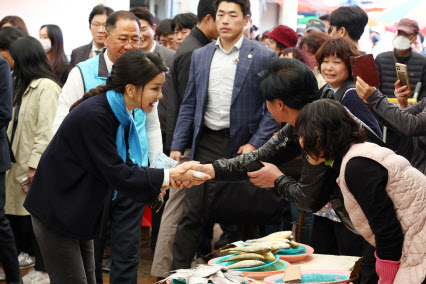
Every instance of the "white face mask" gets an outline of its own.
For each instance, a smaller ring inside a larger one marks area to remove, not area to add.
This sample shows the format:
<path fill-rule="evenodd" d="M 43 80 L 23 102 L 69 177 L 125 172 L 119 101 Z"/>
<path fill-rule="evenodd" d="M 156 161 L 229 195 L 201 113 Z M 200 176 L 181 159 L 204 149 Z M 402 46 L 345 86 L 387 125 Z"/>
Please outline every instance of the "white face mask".
<path fill-rule="evenodd" d="M 46 53 L 50 51 L 51 49 L 51 43 L 50 39 L 39 39 L 40 42 L 42 46 Z"/>
<path fill-rule="evenodd" d="M 394 44 L 396 49 L 401 50 L 406 50 L 410 48 L 411 47 L 412 39 L 411 41 L 406 37 L 402 35 L 399 35 L 395 37 Z"/>

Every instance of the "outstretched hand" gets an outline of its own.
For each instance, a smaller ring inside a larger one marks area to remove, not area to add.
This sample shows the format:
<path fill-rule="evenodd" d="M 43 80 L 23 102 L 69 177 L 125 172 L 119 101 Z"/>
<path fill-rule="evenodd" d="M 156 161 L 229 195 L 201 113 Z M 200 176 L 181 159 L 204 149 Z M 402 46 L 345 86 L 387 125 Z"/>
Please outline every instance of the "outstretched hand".
<path fill-rule="evenodd" d="M 180 165 L 174 168 L 169 170 L 170 176 L 170 186 L 173 188 L 177 188 L 181 189 L 185 187 L 188 188 L 195 185 L 198 185 L 212 178 L 209 174 L 203 171 L 201 166 L 199 162 L 191 161 L 192 162 L 187 162 Z"/>

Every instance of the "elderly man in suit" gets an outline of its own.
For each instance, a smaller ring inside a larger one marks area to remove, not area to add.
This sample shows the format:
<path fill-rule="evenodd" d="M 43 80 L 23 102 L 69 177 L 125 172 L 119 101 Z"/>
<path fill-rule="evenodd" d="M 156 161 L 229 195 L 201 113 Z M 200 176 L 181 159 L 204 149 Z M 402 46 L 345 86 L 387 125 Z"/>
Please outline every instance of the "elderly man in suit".
<path fill-rule="evenodd" d="M 157 28 L 154 20 L 153 16 L 149 10 L 143 7 L 135 7 L 130 10 L 131 14 L 132 13 L 138 18 L 141 25 L 141 35 L 142 41 L 139 47 L 147 52 L 155 52 L 159 54 L 163 59 L 167 67 L 171 69 L 173 65 L 173 61 L 175 53 L 175 51 L 165 47 L 159 44 L 154 40 L 154 36 Z M 166 79 L 164 84 L 162 87 L 163 98 L 159 101 L 158 106 L 158 114 L 159 116 L 162 134 L 163 145 L 166 145 L 165 141 L 166 137 L 167 115 L 168 113 L 167 108 L 167 104 L 170 90 L 172 87 L 172 79 L 169 71 L 166 74 Z M 168 154 L 168 150 L 164 148 L 164 152 Z"/>
<path fill-rule="evenodd" d="M 219 36 L 218 40 L 194 51 L 192 57 L 188 83 L 182 104 L 173 138 L 170 157 L 179 160 L 189 141 L 190 136 L 193 130 L 192 149 L 191 158 L 202 162 L 211 161 L 221 158 L 228 158 L 237 153 L 245 153 L 255 150 L 266 142 L 277 128 L 277 124 L 271 115 L 267 110 L 266 105 L 259 93 L 260 78 L 259 74 L 269 59 L 277 56 L 274 52 L 254 41 L 250 41 L 243 36 L 243 30 L 249 19 L 250 4 L 249 0 L 216 0 L 214 4 L 216 12 L 216 23 Z M 204 204 L 204 197 L 215 183 L 213 182 L 186 190 L 182 216 L 178 225 L 173 248 L 173 261 L 171 269 L 189 268 L 195 253 L 203 222 Z"/>
<path fill-rule="evenodd" d="M 0 280 L 6 279 L 8 283 L 21 283 L 21 281 L 17 251 L 14 236 L 8 220 L 5 216 L 4 206 L 5 204 L 5 172 L 11 168 L 11 160 L 12 156 L 8 138 L 6 134 L 6 130 L 12 117 L 12 101 L 13 97 L 12 80 L 8 62 L 0 56 L 0 261 L 3 265 L 5 275 L 5 279 L 0 275 Z M 0 274 L 4 273 L 1 270 Z"/>
<path fill-rule="evenodd" d="M 77 64 L 86 60 L 94 57 L 99 54 L 104 46 L 104 37 L 103 33 L 105 30 L 105 25 L 107 18 L 114 10 L 101 4 L 94 7 L 91 12 L 89 16 L 89 26 L 92 36 L 93 40 L 88 44 L 77 48 L 72 51 L 70 64 L 69 67 L 70 72 L 75 66 Z"/>

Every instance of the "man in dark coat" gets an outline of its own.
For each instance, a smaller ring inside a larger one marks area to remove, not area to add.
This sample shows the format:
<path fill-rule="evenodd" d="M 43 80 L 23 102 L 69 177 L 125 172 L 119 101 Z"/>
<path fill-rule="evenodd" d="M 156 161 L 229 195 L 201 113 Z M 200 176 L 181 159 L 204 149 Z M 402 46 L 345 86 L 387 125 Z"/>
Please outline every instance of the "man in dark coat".
<path fill-rule="evenodd" d="M 114 11 L 110 8 L 101 4 L 94 7 L 90 14 L 89 19 L 89 26 L 92 36 L 93 40 L 89 44 L 81 46 L 73 50 L 71 55 L 71 59 L 69 67 L 70 72 L 78 63 L 86 60 L 96 56 L 104 46 L 104 38 L 103 33 L 105 30 L 106 18 Z"/>
<path fill-rule="evenodd" d="M 422 87 L 418 96 L 418 102 L 426 96 L 426 57 L 411 50 L 411 43 L 416 41 L 419 31 L 419 27 L 416 21 L 405 18 L 399 22 L 397 28 L 398 32 L 395 41 L 395 46 L 394 50 L 379 54 L 375 59 L 377 71 L 380 79 L 380 85 L 378 88 L 385 96 L 394 98 L 395 84 L 398 79 L 397 76 L 395 66 L 396 63 L 401 63 L 407 66 L 409 80 L 413 92 L 417 84 L 421 81 Z M 391 129 L 387 129 L 386 142 L 391 149 L 411 161 L 413 151 L 413 146 L 411 137 L 406 136 L 398 131 Z"/>
<path fill-rule="evenodd" d="M 10 73 L 10 68 L 8 62 L 0 56 L 0 261 L 3 265 L 4 270 L 6 277 L 7 283 L 22 283 L 21 281 L 18 258 L 14 236 L 8 220 L 6 219 L 4 210 L 5 200 L 5 174 L 7 170 L 11 168 L 11 160 L 12 156 L 10 146 L 6 132 L 7 128 L 12 117 L 12 100 L 13 96 L 12 81 Z"/>

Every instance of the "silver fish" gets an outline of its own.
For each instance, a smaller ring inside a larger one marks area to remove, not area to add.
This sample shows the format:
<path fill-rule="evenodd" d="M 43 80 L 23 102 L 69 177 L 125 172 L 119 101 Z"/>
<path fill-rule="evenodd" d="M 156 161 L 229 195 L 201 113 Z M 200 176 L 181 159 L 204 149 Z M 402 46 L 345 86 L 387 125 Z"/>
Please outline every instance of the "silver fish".
<path fill-rule="evenodd" d="M 232 251 L 233 252 L 255 253 L 266 253 L 271 251 L 272 249 L 273 248 L 269 245 L 252 245 L 254 246 L 241 247 L 237 247 L 224 250 L 222 251 L 228 252 Z"/>
<path fill-rule="evenodd" d="M 241 261 L 240 261 L 231 265 L 227 266 L 230 270 L 231 269 L 248 268 L 253 267 L 265 265 L 263 261 L 251 260 L 243 260 Z"/>
<path fill-rule="evenodd" d="M 227 261 L 231 261 L 248 260 L 257 260 L 261 261 L 265 259 L 262 255 L 254 253 L 246 253 L 242 254 L 236 255 L 226 259 L 223 259 L 219 262 Z"/>
<path fill-rule="evenodd" d="M 207 284 L 209 280 L 208 278 L 205 278 L 197 276 L 192 275 L 192 276 L 187 277 L 186 279 L 186 283 L 189 284 Z"/>
<path fill-rule="evenodd" d="M 223 277 L 214 276 L 209 278 L 213 283 L 218 284 L 234 284 L 233 282 Z"/>
<path fill-rule="evenodd" d="M 212 275 L 222 270 L 223 266 L 219 265 L 201 265 L 197 267 L 194 272 L 193 275 L 196 276 L 207 278 Z"/>

